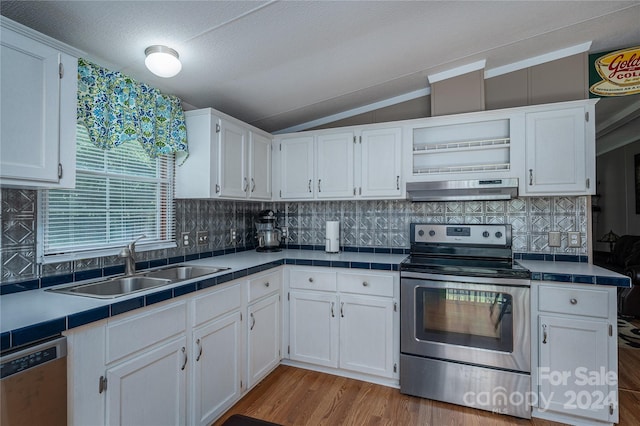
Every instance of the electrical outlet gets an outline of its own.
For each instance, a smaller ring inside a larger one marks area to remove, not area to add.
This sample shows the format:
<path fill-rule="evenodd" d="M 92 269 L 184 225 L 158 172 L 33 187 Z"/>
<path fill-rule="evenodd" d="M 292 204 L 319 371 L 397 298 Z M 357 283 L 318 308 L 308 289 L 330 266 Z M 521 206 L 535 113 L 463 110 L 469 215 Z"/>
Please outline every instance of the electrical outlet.
<path fill-rule="evenodd" d="M 231 229 L 230 232 L 230 238 L 231 242 L 235 245 L 237 241 L 237 234 L 236 229 Z"/>
<path fill-rule="evenodd" d="M 553 232 L 548 232 L 548 243 L 549 247 L 560 247 L 561 245 L 561 232 L 557 231 L 551 231 Z"/>
<path fill-rule="evenodd" d="M 288 227 L 281 227 L 282 235 L 283 238 L 287 238 L 288 236 Z"/>
<path fill-rule="evenodd" d="M 207 245 L 209 241 L 209 232 L 207 231 L 198 231 L 197 233 L 197 237 L 198 245 Z"/>
<path fill-rule="evenodd" d="M 184 232 L 181 234 L 182 240 L 182 245 L 185 247 L 191 246 L 190 245 L 189 232 Z"/>
<path fill-rule="evenodd" d="M 568 232 L 568 247 L 575 248 L 580 248 L 581 246 L 581 237 L 580 232 L 573 231 L 575 232 Z"/>

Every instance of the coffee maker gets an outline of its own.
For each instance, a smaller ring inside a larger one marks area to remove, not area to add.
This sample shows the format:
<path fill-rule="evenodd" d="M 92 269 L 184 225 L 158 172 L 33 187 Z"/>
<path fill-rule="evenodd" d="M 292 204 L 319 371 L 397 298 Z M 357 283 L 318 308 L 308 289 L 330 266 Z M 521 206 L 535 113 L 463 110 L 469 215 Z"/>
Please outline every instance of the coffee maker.
<path fill-rule="evenodd" d="M 280 246 L 283 237 L 282 230 L 277 225 L 276 215 L 273 210 L 264 210 L 259 212 L 255 223 L 257 234 L 258 246 L 256 251 L 261 252 L 274 252 L 282 250 Z"/>

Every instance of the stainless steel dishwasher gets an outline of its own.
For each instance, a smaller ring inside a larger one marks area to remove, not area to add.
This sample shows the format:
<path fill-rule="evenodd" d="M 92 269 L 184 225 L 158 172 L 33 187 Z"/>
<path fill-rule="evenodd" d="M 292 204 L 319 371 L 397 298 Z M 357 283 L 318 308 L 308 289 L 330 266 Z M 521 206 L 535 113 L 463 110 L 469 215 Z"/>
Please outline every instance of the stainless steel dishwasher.
<path fill-rule="evenodd" d="M 56 425 L 66 425 L 67 415 L 67 393 L 66 360 L 67 349 L 65 337 L 60 337 L 0 356 L 0 424 L 9 426 Z"/>

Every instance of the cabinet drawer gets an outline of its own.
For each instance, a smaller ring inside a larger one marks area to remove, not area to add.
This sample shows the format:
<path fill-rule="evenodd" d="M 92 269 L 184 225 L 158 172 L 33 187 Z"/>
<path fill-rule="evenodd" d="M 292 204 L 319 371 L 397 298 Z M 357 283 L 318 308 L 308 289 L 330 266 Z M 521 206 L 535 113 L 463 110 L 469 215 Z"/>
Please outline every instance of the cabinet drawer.
<path fill-rule="evenodd" d="M 567 314 L 583 315 L 593 317 L 608 318 L 609 314 L 608 308 L 609 304 L 608 292 L 603 289 L 590 289 L 540 285 L 539 288 L 539 311 Z"/>
<path fill-rule="evenodd" d="M 380 275 L 361 273 L 345 273 L 338 273 L 338 290 L 341 292 L 390 297 L 393 297 L 394 291 L 394 280 L 392 276 L 386 275 Z"/>
<path fill-rule="evenodd" d="M 223 289 L 217 290 L 205 295 L 195 298 L 193 302 L 194 310 L 193 320 L 193 325 L 197 326 L 222 315 L 235 310 L 239 310 L 241 305 L 241 284 L 238 283 Z"/>
<path fill-rule="evenodd" d="M 312 269 L 294 269 L 290 271 L 290 287 L 292 288 L 313 290 L 330 291 L 337 291 L 336 278 L 336 273 L 332 271 L 320 271 Z"/>
<path fill-rule="evenodd" d="M 249 281 L 249 302 L 252 302 L 266 295 L 277 292 L 281 286 L 281 272 L 279 271 L 252 278 Z"/>
<path fill-rule="evenodd" d="M 186 326 L 186 302 L 179 303 L 157 308 L 147 312 L 130 316 L 124 319 L 108 323 L 106 332 L 107 352 L 106 363 L 110 363 L 167 339 L 185 332 Z"/>

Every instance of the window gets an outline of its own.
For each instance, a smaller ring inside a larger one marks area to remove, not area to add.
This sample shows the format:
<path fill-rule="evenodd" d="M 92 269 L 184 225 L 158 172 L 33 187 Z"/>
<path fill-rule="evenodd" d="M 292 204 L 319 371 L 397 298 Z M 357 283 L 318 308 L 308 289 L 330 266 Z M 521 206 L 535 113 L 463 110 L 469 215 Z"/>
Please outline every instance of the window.
<path fill-rule="evenodd" d="M 130 141 L 110 150 L 103 150 L 91 144 L 85 127 L 79 124 L 77 129 L 76 188 L 71 190 L 54 190 L 42 191 L 40 195 L 40 221 L 43 231 L 39 246 L 39 261 L 47 263 L 117 254 L 122 247 L 132 240 L 144 234 L 145 238 L 137 244 L 140 249 L 156 249 L 175 246 L 175 229 L 173 199 L 173 155 L 162 155 L 155 159 L 150 158 L 138 142 Z"/>

